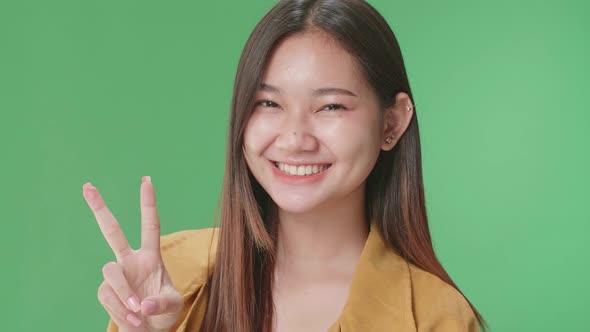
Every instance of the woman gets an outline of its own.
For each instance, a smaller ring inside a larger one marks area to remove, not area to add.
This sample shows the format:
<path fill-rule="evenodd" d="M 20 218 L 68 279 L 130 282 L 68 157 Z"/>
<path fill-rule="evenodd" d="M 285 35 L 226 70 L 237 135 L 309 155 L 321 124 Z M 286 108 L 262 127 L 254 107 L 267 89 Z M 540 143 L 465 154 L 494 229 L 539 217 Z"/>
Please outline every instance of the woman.
<path fill-rule="evenodd" d="M 435 256 L 429 233 L 423 191 L 418 125 L 406 71 L 396 38 L 381 15 L 364 0 L 299 0 L 278 2 L 255 28 L 242 53 L 234 87 L 222 197 L 220 228 L 182 231 L 161 238 L 153 186 L 148 176 L 141 185 L 142 249 L 132 250 L 100 195 L 91 184 L 84 185 L 84 195 L 118 261 L 105 264 L 98 298 L 112 318 L 107 331 L 452 331 L 476 331 L 486 323 L 453 282 Z"/>

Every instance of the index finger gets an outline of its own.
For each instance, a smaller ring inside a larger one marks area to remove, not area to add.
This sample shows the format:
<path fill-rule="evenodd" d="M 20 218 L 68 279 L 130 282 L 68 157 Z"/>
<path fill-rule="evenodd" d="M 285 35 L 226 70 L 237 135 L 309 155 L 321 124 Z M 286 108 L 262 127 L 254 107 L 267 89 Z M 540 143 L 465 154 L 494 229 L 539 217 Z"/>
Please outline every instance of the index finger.
<path fill-rule="evenodd" d="M 112 249 L 116 257 L 117 261 L 121 261 L 126 256 L 131 253 L 131 249 L 127 240 L 120 227 L 118 222 L 106 205 L 103 199 L 95 187 L 90 182 L 83 185 L 83 194 L 89 206 L 94 214 L 100 229 L 109 245 Z"/>

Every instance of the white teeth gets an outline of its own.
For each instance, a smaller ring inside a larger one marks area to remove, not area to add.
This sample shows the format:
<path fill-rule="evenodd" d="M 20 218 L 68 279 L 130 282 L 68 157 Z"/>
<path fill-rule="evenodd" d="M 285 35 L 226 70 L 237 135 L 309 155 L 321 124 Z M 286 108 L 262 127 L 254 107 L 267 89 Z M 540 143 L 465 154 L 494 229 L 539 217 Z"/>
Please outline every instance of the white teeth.
<path fill-rule="evenodd" d="M 274 164 L 283 172 L 292 175 L 302 176 L 316 174 L 325 170 L 329 167 L 325 165 L 302 165 L 298 166 L 285 164 L 278 162 Z"/>
<path fill-rule="evenodd" d="M 305 175 L 305 168 L 307 167 L 303 166 L 299 166 L 297 169 L 297 175 Z"/>

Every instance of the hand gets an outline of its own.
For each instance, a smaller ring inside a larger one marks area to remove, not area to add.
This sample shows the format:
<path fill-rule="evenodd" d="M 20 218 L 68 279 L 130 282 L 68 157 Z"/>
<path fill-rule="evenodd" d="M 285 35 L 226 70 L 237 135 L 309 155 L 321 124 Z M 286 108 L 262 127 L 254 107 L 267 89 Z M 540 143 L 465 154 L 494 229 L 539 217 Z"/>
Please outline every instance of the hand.
<path fill-rule="evenodd" d="M 107 242 L 112 249 L 117 261 L 105 264 L 103 268 L 104 280 L 98 290 L 98 299 L 121 331 L 130 331 L 139 332 L 168 331 L 178 319 L 183 305 L 183 298 L 174 288 L 170 277 L 163 263 L 160 251 L 160 223 L 157 211 L 154 190 L 150 177 L 143 177 L 140 189 L 141 224 L 141 247 L 138 251 L 131 249 L 126 238 L 121 229 L 119 224 L 106 205 L 100 194 L 89 182 L 83 186 L 83 195 L 92 211 Z"/>

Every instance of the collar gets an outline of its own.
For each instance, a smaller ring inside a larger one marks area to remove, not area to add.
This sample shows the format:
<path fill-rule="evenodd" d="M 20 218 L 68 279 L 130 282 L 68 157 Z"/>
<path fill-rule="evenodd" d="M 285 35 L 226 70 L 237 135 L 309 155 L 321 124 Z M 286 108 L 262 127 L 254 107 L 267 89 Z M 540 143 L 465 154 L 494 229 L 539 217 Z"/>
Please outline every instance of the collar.
<path fill-rule="evenodd" d="M 395 250 L 388 248 L 376 224 L 371 222 L 369 233 L 353 276 L 347 300 L 339 318 L 332 325 L 327 332 L 348 332 L 417 331 L 412 308 L 412 294 L 410 274 L 410 266 Z M 187 301 L 190 298 L 194 299 L 189 308 L 184 309 L 190 312 L 180 324 L 178 331 L 192 331 L 196 328 L 189 324 L 188 316 L 193 316 L 190 320 L 201 321 L 205 311 L 204 306 L 207 300 L 203 285 L 206 279 L 207 273 L 213 267 L 208 265 L 215 256 L 218 238 L 218 228 L 205 229 L 179 232 L 162 237 L 162 253 L 165 264 L 169 270 L 175 286 Z"/>
<path fill-rule="evenodd" d="M 340 317 L 330 328 L 328 332 L 369 331 L 416 331 L 412 308 L 410 271 L 408 263 L 395 251 L 387 247 L 377 226 L 372 221 L 369 233 L 353 276 L 347 300 Z"/>

